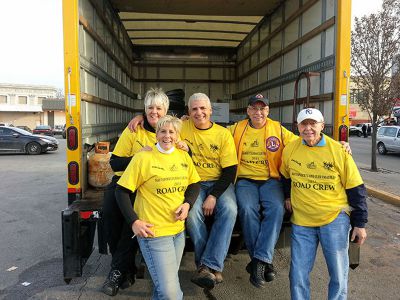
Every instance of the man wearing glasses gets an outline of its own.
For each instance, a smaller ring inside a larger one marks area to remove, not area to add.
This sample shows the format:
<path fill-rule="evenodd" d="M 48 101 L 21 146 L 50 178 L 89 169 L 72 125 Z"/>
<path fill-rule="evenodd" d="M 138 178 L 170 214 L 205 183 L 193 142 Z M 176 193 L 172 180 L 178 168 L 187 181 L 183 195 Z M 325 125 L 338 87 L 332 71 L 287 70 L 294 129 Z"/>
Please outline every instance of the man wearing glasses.
<path fill-rule="evenodd" d="M 238 212 L 245 241 L 251 260 L 246 269 L 250 274 L 250 281 L 255 287 L 263 288 L 268 281 L 272 281 L 276 274 L 272 263 L 275 245 L 279 237 L 284 214 L 284 197 L 282 184 L 280 180 L 279 168 L 281 163 L 281 155 L 284 148 L 290 142 L 299 138 L 278 122 L 268 118 L 269 108 L 269 101 L 261 93 L 249 98 L 247 112 L 249 118 L 233 125 L 229 128 L 233 134 L 239 163 L 237 168 L 236 195 L 238 206 Z"/>

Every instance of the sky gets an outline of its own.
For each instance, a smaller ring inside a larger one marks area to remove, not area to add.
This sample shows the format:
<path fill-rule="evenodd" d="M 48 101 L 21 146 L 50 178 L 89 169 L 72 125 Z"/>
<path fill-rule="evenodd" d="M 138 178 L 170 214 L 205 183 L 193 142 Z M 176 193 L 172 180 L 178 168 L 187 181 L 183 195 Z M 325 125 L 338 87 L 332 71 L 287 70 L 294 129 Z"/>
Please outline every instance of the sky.
<path fill-rule="evenodd" d="M 44 85 L 48 85 L 63 89 L 63 47 L 62 24 L 62 0 L 0 0 L 0 83 L 11 83 Z M 352 15 L 360 17 L 365 14 L 369 14 L 378 10 L 381 6 L 383 0 L 352 0 Z"/>

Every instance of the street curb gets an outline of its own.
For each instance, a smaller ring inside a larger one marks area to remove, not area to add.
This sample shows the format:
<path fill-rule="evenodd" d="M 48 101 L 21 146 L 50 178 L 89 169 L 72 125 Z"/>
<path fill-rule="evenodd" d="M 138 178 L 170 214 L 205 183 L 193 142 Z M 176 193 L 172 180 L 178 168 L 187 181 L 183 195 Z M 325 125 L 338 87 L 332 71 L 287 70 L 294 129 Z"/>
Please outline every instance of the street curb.
<path fill-rule="evenodd" d="M 400 206 L 400 196 L 398 196 L 394 194 L 380 190 L 370 186 L 366 186 L 367 191 L 368 195 L 372 196 L 391 204 L 398 206 Z"/>

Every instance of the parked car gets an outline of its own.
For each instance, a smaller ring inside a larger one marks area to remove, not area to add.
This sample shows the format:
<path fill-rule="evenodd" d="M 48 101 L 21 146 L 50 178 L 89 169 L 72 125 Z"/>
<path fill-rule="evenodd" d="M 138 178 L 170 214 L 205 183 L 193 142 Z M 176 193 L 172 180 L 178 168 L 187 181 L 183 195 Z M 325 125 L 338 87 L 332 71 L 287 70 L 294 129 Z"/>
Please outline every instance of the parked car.
<path fill-rule="evenodd" d="M 349 135 L 352 136 L 350 135 L 355 135 L 359 137 L 360 137 L 364 134 L 363 133 L 360 127 L 354 126 L 350 126 L 349 129 Z"/>
<path fill-rule="evenodd" d="M 32 133 L 32 131 L 28 126 L 20 125 L 15 127 L 22 129 L 31 133 Z"/>
<path fill-rule="evenodd" d="M 0 126 L 0 153 L 25 153 L 34 155 L 44 153 L 48 151 L 57 151 L 59 143 L 57 139 L 51 136 L 35 135 L 25 130 L 19 128 L 7 126 Z"/>
<path fill-rule="evenodd" d="M 63 139 L 66 139 L 66 124 L 64 124 L 63 127 L 62 131 L 62 135 Z"/>
<path fill-rule="evenodd" d="M 53 129 L 53 134 L 56 135 L 62 135 L 63 129 L 63 125 L 55 125 Z"/>
<path fill-rule="evenodd" d="M 377 134 L 377 147 L 378 153 L 383 155 L 387 153 L 388 152 L 396 152 L 400 153 L 400 126 L 381 126 L 378 131 Z"/>
<path fill-rule="evenodd" d="M 370 123 L 361 123 L 353 125 L 357 128 L 359 128 L 362 134 L 363 134 L 362 130 L 362 126 L 365 124 L 367 127 L 367 134 L 370 135 L 372 134 L 372 129 L 373 131 L 372 124 Z M 370 127 L 370 131 L 368 133 L 368 127 Z"/>
<path fill-rule="evenodd" d="M 51 127 L 52 126 L 46 125 L 39 125 L 34 128 L 32 133 L 35 134 L 40 134 L 52 136 L 54 135 L 53 131 Z"/>

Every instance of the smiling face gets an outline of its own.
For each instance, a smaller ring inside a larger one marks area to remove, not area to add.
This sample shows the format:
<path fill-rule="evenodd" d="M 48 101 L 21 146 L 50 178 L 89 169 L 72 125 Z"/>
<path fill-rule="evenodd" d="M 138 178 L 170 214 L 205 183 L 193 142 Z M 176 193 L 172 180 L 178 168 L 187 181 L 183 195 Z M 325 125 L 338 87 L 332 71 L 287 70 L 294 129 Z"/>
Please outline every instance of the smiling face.
<path fill-rule="evenodd" d="M 195 100 L 190 103 L 189 112 L 190 117 L 194 123 L 197 128 L 201 129 L 205 129 L 210 128 L 211 124 L 210 118 L 212 113 L 212 109 L 210 103 L 206 100 L 198 99 L 200 100 Z"/>
<path fill-rule="evenodd" d="M 166 151 L 170 149 L 174 146 L 177 141 L 177 137 L 178 135 L 176 130 L 172 124 L 171 123 L 167 123 L 159 129 L 156 134 L 156 138 L 158 142 L 162 149 L 166 150 Z"/>
<path fill-rule="evenodd" d="M 152 127 L 155 128 L 157 123 L 159 119 L 166 115 L 166 111 L 164 107 L 162 105 L 150 104 L 150 105 L 146 107 L 146 116 L 147 120 Z"/>
<path fill-rule="evenodd" d="M 251 121 L 252 126 L 258 129 L 263 127 L 265 124 L 268 116 L 269 110 L 269 106 L 266 105 L 262 102 L 257 102 L 253 105 L 249 105 L 247 108 L 247 113 Z"/>
<path fill-rule="evenodd" d="M 312 119 L 306 119 L 299 123 L 298 126 L 299 134 L 307 144 L 307 145 L 311 146 L 315 146 L 321 139 L 321 133 L 324 128 L 324 122 L 318 122 Z"/>

